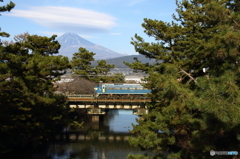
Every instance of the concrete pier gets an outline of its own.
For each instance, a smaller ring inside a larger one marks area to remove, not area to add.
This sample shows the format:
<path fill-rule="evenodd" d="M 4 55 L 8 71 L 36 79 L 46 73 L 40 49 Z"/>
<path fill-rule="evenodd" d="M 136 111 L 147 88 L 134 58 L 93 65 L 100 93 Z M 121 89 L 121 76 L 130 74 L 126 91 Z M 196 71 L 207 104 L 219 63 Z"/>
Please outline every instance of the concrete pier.
<path fill-rule="evenodd" d="M 92 122 L 95 123 L 99 123 L 99 115 L 92 115 Z"/>

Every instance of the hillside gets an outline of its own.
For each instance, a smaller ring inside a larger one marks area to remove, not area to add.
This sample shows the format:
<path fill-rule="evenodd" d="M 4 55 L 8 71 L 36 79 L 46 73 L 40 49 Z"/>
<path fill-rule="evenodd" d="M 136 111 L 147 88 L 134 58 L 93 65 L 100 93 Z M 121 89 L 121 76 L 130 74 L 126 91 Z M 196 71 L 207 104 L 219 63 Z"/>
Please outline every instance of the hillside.
<path fill-rule="evenodd" d="M 129 56 L 125 56 L 116 58 L 108 59 L 104 60 L 109 64 L 114 64 L 115 66 L 115 68 L 110 72 L 115 73 L 122 73 L 126 75 L 133 74 L 134 71 L 124 64 L 123 62 L 133 63 L 134 62 L 134 58 L 136 58 L 140 61 L 144 63 L 148 63 L 151 64 L 155 63 L 155 60 L 153 59 L 146 58 L 145 56 L 141 55 L 131 55 Z M 92 62 L 92 65 L 95 66 L 97 65 L 97 61 L 99 60 L 94 60 L 96 61 Z"/>
<path fill-rule="evenodd" d="M 116 68 L 124 68 L 128 67 L 122 62 L 126 62 L 130 63 L 134 62 L 134 58 L 136 58 L 140 61 L 144 63 L 148 63 L 152 64 L 156 61 L 155 60 L 144 57 L 146 56 L 140 55 L 128 55 L 130 56 L 125 56 L 116 58 L 108 59 L 104 60 L 109 64 L 114 64 Z M 97 64 L 97 61 L 99 60 L 95 60 L 92 64 L 94 66 L 98 65 Z"/>

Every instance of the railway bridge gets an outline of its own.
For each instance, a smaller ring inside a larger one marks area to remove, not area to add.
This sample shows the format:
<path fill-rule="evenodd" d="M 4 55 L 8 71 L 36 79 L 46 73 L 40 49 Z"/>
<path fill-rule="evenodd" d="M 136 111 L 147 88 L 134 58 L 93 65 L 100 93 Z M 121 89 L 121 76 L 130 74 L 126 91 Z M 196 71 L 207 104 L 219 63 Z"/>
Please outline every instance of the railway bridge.
<path fill-rule="evenodd" d="M 151 100 L 145 97 L 132 98 L 130 97 L 120 97 L 116 98 L 112 97 L 96 97 L 93 95 L 76 94 L 72 95 L 68 95 L 67 97 L 68 104 L 70 108 L 83 109 L 87 109 L 89 115 L 92 115 L 92 121 L 97 122 L 99 121 L 99 116 L 105 114 L 107 109 L 129 109 L 133 110 L 133 114 L 136 115 L 142 115 L 148 113 L 148 111 L 146 108 L 146 103 L 151 102 Z"/>

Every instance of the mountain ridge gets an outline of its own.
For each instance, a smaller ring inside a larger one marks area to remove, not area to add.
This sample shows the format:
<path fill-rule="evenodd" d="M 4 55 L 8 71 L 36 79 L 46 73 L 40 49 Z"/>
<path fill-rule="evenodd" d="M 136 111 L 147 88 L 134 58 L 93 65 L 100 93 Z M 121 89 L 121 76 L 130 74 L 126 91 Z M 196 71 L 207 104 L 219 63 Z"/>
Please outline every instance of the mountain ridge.
<path fill-rule="evenodd" d="M 88 51 L 96 53 L 97 54 L 93 57 L 97 60 L 104 59 L 116 58 L 117 57 L 125 56 L 125 55 L 118 53 L 102 46 L 98 44 L 95 44 L 83 38 L 77 34 L 73 33 L 66 33 L 64 34 L 58 38 L 57 39 L 61 46 L 61 47 L 59 50 L 59 54 L 69 57 L 71 59 L 74 53 L 78 52 L 78 49 L 81 47 L 86 48 Z"/>
<path fill-rule="evenodd" d="M 143 63 L 147 63 L 152 64 L 156 63 L 155 59 L 151 59 L 147 58 L 143 55 L 130 55 L 126 56 L 120 57 L 109 59 L 105 59 L 106 63 L 109 64 L 114 64 L 115 66 L 115 68 L 130 68 L 123 63 L 124 62 L 132 63 L 134 62 L 134 58 L 136 58 Z M 100 60 L 96 60 L 92 62 L 92 66 L 96 66 L 97 65 L 97 61 L 98 61 Z M 162 61 L 161 59 L 160 62 Z"/>
<path fill-rule="evenodd" d="M 154 59 L 150 59 L 146 57 L 143 55 L 128 55 L 130 56 L 116 57 L 118 58 L 107 59 L 105 60 L 107 64 L 114 64 L 114 68 L 112 69 L 111 69 L 110 73 L 114 74 L 115 73 L 122 73 L 124 75 L 129 76 L 127 75 L 142 76 L 147 74 L 142 71 L 138 70 L 136 70 L 132 69 L 128 67 L 128 66 L 123 63 L 125 62 L 132 63 L 136 60 L 133 59 L 136 58 L 143 63 L 147 63 L 151 65 L 156 63 L 156 62 L 160 63 L 164 62 L 161 60 L 157 61 Z M 100 60 L 96 60 L 92 62 L 92 66 L 97 66 L 97 61 L 99 61 Z"/>

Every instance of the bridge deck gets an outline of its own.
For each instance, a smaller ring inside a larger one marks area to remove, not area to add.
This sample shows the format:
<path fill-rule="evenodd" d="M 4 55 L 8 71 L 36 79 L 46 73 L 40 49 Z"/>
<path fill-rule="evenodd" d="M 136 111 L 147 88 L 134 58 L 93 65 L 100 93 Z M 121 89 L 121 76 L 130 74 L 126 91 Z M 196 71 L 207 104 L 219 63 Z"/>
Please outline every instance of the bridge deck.
<path fill-rule="evenodd" d="M 102 115 L 100 114 L 105 114 L 105 109 L 129 109 L 134 110 L 134 112 L 133 114 L 139 115 L 137 114 L 144 114 L 149 112 L 146 109 L 146 103 L 151 102 L 151 99 L 145 98 L 146 97 L 130 98 L 97 98 L 92 95 L 69 95 L 67 100 L 70 107 L 71 108 L 75 108 L 88 109 L 88 114 L 97 114 Z M 135 112 L 136 111 L 137 109 L 137 112 Z"/>
<path fill-rule="evenodd" d="M 80 102 L 106 102 L 110 103 L 117 102 L 126 102 L 124 103 L 128 102 L 132 103 L 137 102 L 137 103 L 141 102 L 139 103 L 143 102 L 145 103 L 146 102 L 151 102 L 151 99 L 143 98 L 132 98 L 134 99 L 128 98 L 93 98 L 95 97 L 90 98 L 76 97 L 68 97 L 67 101 L 71 101 L 75 102 L 73 101 Z"/>

